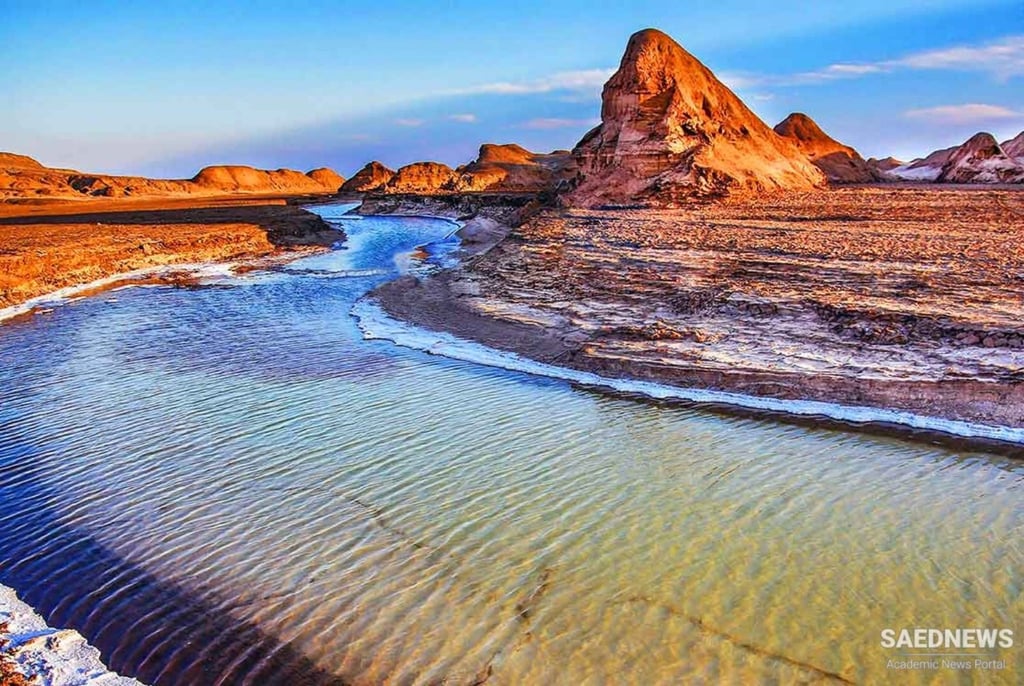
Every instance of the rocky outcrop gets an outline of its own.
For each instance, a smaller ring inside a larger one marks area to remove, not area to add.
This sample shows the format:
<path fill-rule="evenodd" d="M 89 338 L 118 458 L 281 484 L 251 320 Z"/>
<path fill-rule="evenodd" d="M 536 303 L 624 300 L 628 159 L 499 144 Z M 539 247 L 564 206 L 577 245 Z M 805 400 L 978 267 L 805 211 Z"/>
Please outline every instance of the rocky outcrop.
<path fill-rule="evenodd" d="M 346 192 L 369 192 L 381 190 L 394 176 L 395 172 L 377 161 L 372 161 L 366 165 L 341 186 L 341 191 Z"/>
<path fill-rule="evenodd" d="M 880 159 L 872 157 L 866 161 L 867 165 L 878 174 L 883 174 L 892 170 L 905 164 L 904 162 L 893 157 L 890 156 L 885 158 Z"/>
<path fill-rule="evenodd" d="M 454 170 L 444 164 L 433 162 L 417 162 L 400 168 L 381 190 L 387 193 L 400 193 L 431 194 L 454 188 L 458 178 Z"/>
<path fill-rule="evenodd" d="M 774 131 L 781 136 L 788 139 L 820 169 L 824 172 L 829 181 L 837 183 L 867 183 L 881 180 L 882 176 L 868 164 L 855 149 L 839 142 L 827 135 L 810 117 L 802 113 L 792 113 L 774 127 Z"/>
<path fill-rule="evenodd" d="M 619 69 L 603 87 L 601 124 L 583 137 L 573 152 L 580 170 L 573 189 L 563 197 L 568 204 L 582 206 L 629 203 L 670 204 L 699 196 L 717 196 L 740 190 L 813 189 L 826 183 L 824 175 L 791 142 L 779 136 L 762 121 L 706 67 L 660 30 L 646 29 L 631 36 Z"/>
<path fill-rule="evenodd" d="M 1024 160 L 1024 131 L 1023 131 L 1012 139 L 1006 141 L 1001 144 L 1002 149 L 1006 155 L 1019 161 Z"/>
<path fill-rule="evenodd" d="M 460 191 L 538 192 L 556 188 L 562 181 L 571 178 L 575 172 L 572 154 L 568 151 L 557 151 L 547 154 L 535 153 L 515 144 L 485 144 L 480 147 L 477 159 L 457 169 L 457 178 L 450 190 Z"/>
<path fill-rule="evenodd" d="M 289 169 L 280 169 L 269 171 L 241 165 L 222 165 L 203 168 L 192 180 L 197 186 L 228 192 L 246 192 L 321 193 L 325 191 L 337 191 L 337 186 L 331 187 L 308 175 L 298 171 Z M 321 172 L 326 171 L 336 176 L 331 170 L 317 170 Z"/>
<path fill-rule="evenodd" d="M 227 165 L 206 167 L 190 180 L 152 179 L 142 177 L 87 174 L 72 170 L 48 168 L 25 156 L 2 153 L 0 157 L 0 197 L 11 198 L 149 197 L 206 196 L 235 194 L 239 193 L 296 195 L 332 193 L 337 191 L 343 179 L 330 169 L 322 168 L 306 174 L 291 169 L 262 170 L 247 166 Z"/>
<path fill-rule="evenodd" d="M 33 158 L 23 155 L 7 152 L 0 152 L 0 169 L 45 169 L 43 165 Z"/>
<path fill-rule="evenodd" d="M 305 175 L 312 179 L 325 189 L 331 192 L 338 192 L 346 180 L 342 176 L 332 169 L 325 167 L 321 167 L 309 171 Z"/>
<path fill-rule="evenodd" d="M 1024 183 L 1024 166 L 1007 155 L 991 134 L 983 132 L 976 134 L 953 152 L 943 166 L 936 181 L 951 183 Z"/>
<path fill-rule="evenodd" d="M 890 170 L 889 175 L 900 180 L 947 183 L 1024 183 L 1024 132 L 1001 146 L 990 133 L 980 132 L 961 145 L 935 151 L 927 156 Z"/>

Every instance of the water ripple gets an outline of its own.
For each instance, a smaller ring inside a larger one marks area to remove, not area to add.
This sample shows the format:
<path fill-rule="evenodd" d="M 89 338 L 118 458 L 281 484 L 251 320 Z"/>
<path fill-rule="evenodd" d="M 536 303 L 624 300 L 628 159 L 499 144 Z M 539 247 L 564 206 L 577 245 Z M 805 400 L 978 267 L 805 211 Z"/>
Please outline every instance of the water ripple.
<path fill-rule="evenodd" d="M 80 629 L 116 669 L 158 684 L 425 683 L 638 683 L 884 680 L 887 655 L 875 638 L 882 627 L 1011 625 L 1024 613 L 1023 468 L 1013 460 L 902 441 L 610 398 L 547 381 L 362 340 L 346 312 L 357 298 L 406 263 L 394 257 L 451 231 L 449 225 L 428 220 L 368 218 L 348 225 L 350 247 L 272 274 L 231 277 L 229 289 L 124 289 L 115 303 L 86 298 L 38 320 L 0 328 L 0 582 L 12 584 L 55 623 Z"/>

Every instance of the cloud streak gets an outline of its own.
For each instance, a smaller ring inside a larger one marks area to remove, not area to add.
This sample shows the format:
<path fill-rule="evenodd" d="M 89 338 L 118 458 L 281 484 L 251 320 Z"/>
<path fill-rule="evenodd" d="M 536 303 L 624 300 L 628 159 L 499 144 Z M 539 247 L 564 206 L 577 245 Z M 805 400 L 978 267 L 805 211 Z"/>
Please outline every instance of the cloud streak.
<path fill-rule="evenodd" d="M 1024 114 L 1001 106 L 977 103 L 967 103 L 969 104 L 939 106 L 929 108 L 915 109 L 904 112 L 905 117 L 929 123 L 946 124 L 967 124 L 987 122 L 1005 119 L 1024 118 Z"/>
<path fill-rule="evenodd" d="M 577 119 L 565 118 L 535 118 L 527 121 L 519 125 L 519 128 L 535 130 L 550 130 L 563 128 L 586 127 L 592 127 L 600 123 L 600 119 L 594 118 Z"/>
<path fill-rule="evenodd" d="M 447 117 L 449 120 L 461 123 L 475 123 L 479 120 L 476 115 L 471 113 L 462 113 L 460 114 L 452 114 Z"/>
<path fill-rule="evenodd" d="M 1024 35 L 1005 37 L 997 41 L 979 46 L 961 46 L 922 52 L 888 63 L 894 66 L 918 69 L 937 69 L 986 72 L 1002 80 L 1024 75 Z"/>
<path fill-rule="evenodd" d="M 739 88 L 758 86 L 793 86 L 823 84 L 839 80 L 851 79 L 903 70 L 940 70 L 984 73 L 1001 81 L 1024 75 L 1024 35 L 1010 35 L 982 45 L 960 46 L 916 52 L 896 59 L 856 63 L 835 63 L 819 69 L 791 74 L 775 75 L 764 75 L 744 73 L 726 75 L 723 79 L 730 87 Z"/>
<path fill-rule="evenodd" d="M 485 94 L 518 95 L 556 92 L 560 91 L 592 93 L 597 94 L 614 71 L 614 69 L 591 69 L 556 73 L 550 76 L 530 81 L 503 81 L 483 84 L 451 92 L 458 95 Z"/>

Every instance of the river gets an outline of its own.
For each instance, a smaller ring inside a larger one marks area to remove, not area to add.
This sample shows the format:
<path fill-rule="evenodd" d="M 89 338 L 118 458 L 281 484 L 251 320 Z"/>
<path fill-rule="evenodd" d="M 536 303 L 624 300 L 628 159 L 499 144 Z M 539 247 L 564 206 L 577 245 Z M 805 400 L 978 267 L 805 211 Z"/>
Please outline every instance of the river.
<path fill-rule="evenodd" d="M 1012 458 L 913 441 L 611 397 L 554 380 L 446 358 L 364 338 L 349 311 L 367 290 L 404 272 L 434 270 L 451 260 L 453 224 L 433 218 L 345 217 L 346 205 L 312 208 L 346 229 L 347 246 L 267 271 L 207 278 L 199 287 L 137 286 L 68 302 L 49 313 L 0 326 L 0 582 L 13 587 L 51 623 L 80 630 L 113 669 L 154 684 L 425 683 L 755 683 L 833 682 L 968 683 L 977 671 L 894 670 L 890 662 L 915 651 L 881 646 L 883 629 L 985 627 L 1024 630 L 1024 464 Z M 1023 664 L 1017 648 L 975 651 L 1008 664 L 984 674 L 986 683 L 1017 683 Z"/>

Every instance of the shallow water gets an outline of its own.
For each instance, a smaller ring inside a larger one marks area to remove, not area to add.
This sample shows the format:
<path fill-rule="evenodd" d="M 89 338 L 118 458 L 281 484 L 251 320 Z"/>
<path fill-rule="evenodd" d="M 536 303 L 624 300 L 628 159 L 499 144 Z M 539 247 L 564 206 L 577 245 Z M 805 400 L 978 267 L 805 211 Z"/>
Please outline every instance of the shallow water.
<path fill-rule="evenodd" d="M 112 668 L 158 684 L 229 683 L 506 683 L 853 682 L 1017 683 L 1024 667 L 1019 648 L 980 652 L 1007 660 L 1006 670 L 979 672 L 886 670 L 886 663 L 911 651 L 881 648 L 882 628 L 1018 627 L 1024 612 L 1024 463 L 1006 458 L 836 430 L 825 430 L 606 397 L 559 382 L 442 358 L 363 339 L 348 312 L 360 294 L 401 272 L 445 263 L 451 240 L 417 255 L 413 247 L 444 238 L 454 227 L 440 220 L 387 218 L 339 219 L 346 207 L 321 208 L 350 234 L 347 249 L 300 260 L 281 270 L 211 280 L 205 288 L 131 288 L 69 303 L 49 314 L 0 328 L 0 582 L 13 586 L 54 625 L 76 627 L 100 648 Z"/>

